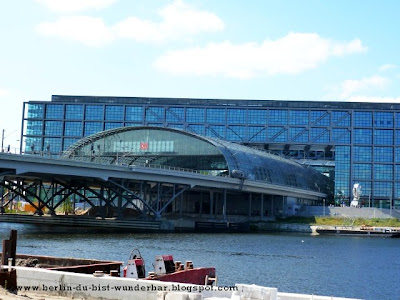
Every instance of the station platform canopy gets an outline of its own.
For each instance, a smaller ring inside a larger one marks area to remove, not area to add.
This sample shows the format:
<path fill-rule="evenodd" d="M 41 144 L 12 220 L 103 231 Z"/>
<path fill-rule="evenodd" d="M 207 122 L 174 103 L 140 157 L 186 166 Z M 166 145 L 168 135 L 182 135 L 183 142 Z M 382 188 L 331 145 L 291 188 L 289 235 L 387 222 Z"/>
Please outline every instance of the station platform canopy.
<path fill-rule="evenodd" d="M 209 175 L 224 176 L 248 180 L 258 181 L 321 192 L 327 192 L 328 178 L 311 167 L 307 167 L 290 160 L 263 151 L 222 140 L 201 136 L 176 129 L 156 127 L 143 127 L 123 127 L 100 132 L 82 139 L 67 149 L 63 154 L 62 158 L 112 165 L 136 165 L 152 167 L 166 167 L 177 170 L 182 169 L 191 170 Z"/>

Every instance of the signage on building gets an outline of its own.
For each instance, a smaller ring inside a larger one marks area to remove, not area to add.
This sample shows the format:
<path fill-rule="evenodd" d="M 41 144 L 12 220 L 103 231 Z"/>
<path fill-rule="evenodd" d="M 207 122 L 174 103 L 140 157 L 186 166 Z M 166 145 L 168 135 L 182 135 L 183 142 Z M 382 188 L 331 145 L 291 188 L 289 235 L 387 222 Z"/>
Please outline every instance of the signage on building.
<path fill-rule="evenodd" d="M 146 152 L 157 153 L 174 152 L 174 141 L 122 141 L 118 142 L 116 140 L 113 144 L 113 152 L 122 152 L 141 153 Z"/>

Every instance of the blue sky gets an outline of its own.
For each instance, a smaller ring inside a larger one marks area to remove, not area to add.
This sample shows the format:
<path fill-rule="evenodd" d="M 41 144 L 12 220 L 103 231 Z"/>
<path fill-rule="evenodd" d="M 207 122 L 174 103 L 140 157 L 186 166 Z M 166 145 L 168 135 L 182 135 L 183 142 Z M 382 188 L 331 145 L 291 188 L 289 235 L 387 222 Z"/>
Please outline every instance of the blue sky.
<path fill-rule="evenodd" d="M 343 0 L 329 1 L 306 0 L 302 1 L 290 0 L 273 1 L 263 0 L 197 0 L 147 1 L 125 0 L 1 0 L 0 5 L 0 104 L 1 112 L 0 129 L 6 129 L 5 144 L 18 145 L 23 100 L 50 100 L 52 94 L 164 97 L 339 101 L 394 102 L 400 103 L 400 38 L 398 33 L 400 1 Z"/>

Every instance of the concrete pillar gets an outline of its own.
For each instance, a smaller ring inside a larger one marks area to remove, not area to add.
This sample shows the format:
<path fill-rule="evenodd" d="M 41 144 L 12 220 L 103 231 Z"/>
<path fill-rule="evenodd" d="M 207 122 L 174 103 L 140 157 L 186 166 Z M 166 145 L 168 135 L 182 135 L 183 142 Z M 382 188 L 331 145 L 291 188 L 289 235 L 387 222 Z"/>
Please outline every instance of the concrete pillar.
<path fill-rule="evenodd" d="M 182 219 L 183 215 L 183 194 L 181 194 L 180 197 L 180 216 Z"/>
<path fill-rule="evenodd" d="M 226 213 L 227 197 L 227 193 L 226 189 L 224 189 L 223 200 L 223 219 L 226 220 Z"/>
<path fill-rule="evenodd" d="M 262 219 L 264 215 L 264 194 L 261 194 L 260 205 L 260 218 Z"/>
<path fill-rule="evenodd" d="M 251 218 L 252 204 L 252 195 L 253 194 L 249 193 L 249 206 L 248 217 Z"/>
<path fill-rule="evenodd" d="M 160 183 L 158 181 L 157 186 L 157 200 L 156 209 L 157 213 L 159 212 L 160 208 L 160 200 L 162 188 Z"/>
<path fill-rule="evenodd" d="M 213 214 L 214 200 L 214 192 L 212 191 L 210 191 L 210 217 L 212 217 L 214 213 Z"/>
<path fill-rule="evenodd" d="M 286 196 L 282 196 L 282 215 L 285 215 L 285 202 Z"/>
<path fill-rule="evenodd" d="M 274 216 L 274 202 L 273 204 L 274 200 L 274 196 L 272 195 L 270 196 L 271 200 L 271 215 Z"/>
<path fill-rule="evenodd" d="M 203 204 L 203 194 L 204 193 L 200 192 L 200 201 L 199 210 L 199 214 L 200 218 L 202 216 Z"/>

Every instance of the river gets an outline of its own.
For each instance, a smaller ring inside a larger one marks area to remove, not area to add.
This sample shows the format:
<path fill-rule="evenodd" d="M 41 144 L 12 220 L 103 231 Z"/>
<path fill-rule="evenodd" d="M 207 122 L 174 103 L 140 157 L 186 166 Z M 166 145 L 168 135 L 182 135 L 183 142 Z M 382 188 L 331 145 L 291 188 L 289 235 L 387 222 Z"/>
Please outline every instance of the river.
<path fill-rule="evenodd" d="M 0 223 L 0 239 L 7 239 L 11 229 L 18 229 L 17 253 L 43 255 L 126 261 L 132 249 L 139 248 L 145 260 L 147 271 L 151 270 L 154 256 L 158 254 L 172 254 L 175 260 L 185 261 L 190 260 L 197 266 L 216 266 L 219 285 L 233 285 L 237 283 L 255 284 L 264 286 L 277 287 L 279 291 L 380 300 L 400 300 L 400 239 L 382 238 L 315 236 L 304 234 L 269 234 L 265 233 L 243 234 L 186 234 L 172 233 L 164 234 L 100 233 L 79 229 L 47 227 L 24 224 Z"/>

